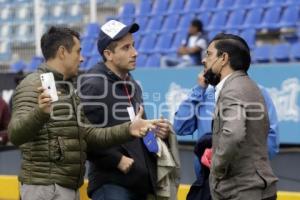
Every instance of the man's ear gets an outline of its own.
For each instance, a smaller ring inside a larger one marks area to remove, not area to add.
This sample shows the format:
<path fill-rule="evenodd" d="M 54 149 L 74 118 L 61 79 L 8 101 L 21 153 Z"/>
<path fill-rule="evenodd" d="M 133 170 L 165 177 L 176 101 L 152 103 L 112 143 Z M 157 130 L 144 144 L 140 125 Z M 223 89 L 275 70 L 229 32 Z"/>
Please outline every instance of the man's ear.
<path fill-rule="evenodd" d="M 225 51 L 222 55 L 222 61 L 223 65 L 227 65 L 225 64 L 229 63 L 229 54 L 226 52 Z"/>
<path fill-rule="evenodd" d="M 105 57 L 107 61 L 112 61 L 112 52 L 109 50 L 105 49 L 103 52 L 103 54 Z"/>
<path fill-rule="evenodd" d="M 59 46 L 59 47 L 56 54 L 58 58 L 63 59 L 65 58 L 65 52 L 66 50 L 64 46 Z"/>

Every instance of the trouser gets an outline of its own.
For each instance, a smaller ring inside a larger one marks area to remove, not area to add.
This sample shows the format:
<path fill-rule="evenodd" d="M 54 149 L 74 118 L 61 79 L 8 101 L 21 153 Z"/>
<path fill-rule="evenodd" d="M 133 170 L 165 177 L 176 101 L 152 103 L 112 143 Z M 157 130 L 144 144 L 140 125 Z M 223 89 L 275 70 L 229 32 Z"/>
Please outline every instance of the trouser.
<path fill-rule="evenodd" d="M 80 198 L 79 191 L 63 187 L 56 184 L 48 185 L 30 185 L 24 184 L 22 185 L 21 186 L 21 199 L 24 200 L 80 200 Z"/>
<path fill-rule="evenodd" d="M 116 185 L 112 184 L 106 184 L 104 185 L 93 193 L 92 196 L 92 200 L 144 200 L 149 199 L 153 200 L 156 198 L 149 198 L 148 195 L 140 195 L 136 194 L 129 190 L 121 186 Z"/>

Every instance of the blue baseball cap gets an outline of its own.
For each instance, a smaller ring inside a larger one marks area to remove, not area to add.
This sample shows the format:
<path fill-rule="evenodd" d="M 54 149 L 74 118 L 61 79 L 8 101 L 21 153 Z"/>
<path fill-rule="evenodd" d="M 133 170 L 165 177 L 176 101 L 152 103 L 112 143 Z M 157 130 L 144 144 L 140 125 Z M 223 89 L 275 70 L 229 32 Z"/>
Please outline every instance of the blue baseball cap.
<path fill-rule="evenodd" d="M 120 39 L 129 33 L 134 33 L 138 31 L 139 29 L 139 25 L 135 23 L 126 26 L 126 25 L 118 21 L 114 20 L 110 20 L 103 25 L 101 27 L 97 44 L 98 50 L 101 55 L 103 52 L 109 44 L 113 41 L 119 40 Z"/>

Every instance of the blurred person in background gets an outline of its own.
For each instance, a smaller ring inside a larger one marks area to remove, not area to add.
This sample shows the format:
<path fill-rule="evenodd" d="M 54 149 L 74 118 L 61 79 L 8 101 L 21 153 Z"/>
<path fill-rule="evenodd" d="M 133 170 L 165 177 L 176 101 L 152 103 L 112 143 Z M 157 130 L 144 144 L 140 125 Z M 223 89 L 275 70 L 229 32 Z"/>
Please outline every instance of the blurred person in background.
<path fill-rule="evenodd" d="M 135 48 L 133 35 L 140 27 L 135 23 L 127 26 L 115 20 L 110 20 L 101 27 L 98 43 L 98 50 L 104 61 L 95 65 L 88 73 L 91 77 L 84 82 L 81 89 L 82 96 L 103 96 L 102 98 L 94 99 L 83 98 L 83 102 L 105 103 L 108 111 L 112 110 L 112 112 L 106 112 L 104 106 L 86 106 L 84 110 L 86 115 L 91 123 L 100 125 L 102 127 L 108 127 L 130 121 L 137 111 L 137 109 L 143 102 L 141 89 L 130 73 L 136 66 L 136 60 L 138 53 Z M 158 181 L 158 160 L 155 152 L 151 152 L 146 144 L 147 142 L 156 143 L 155 137 L 153 142 L 153 140 L 136 139 L 121 145 L 118 145 L 106 150 L 97 149 L 98 151 L 89 152 L 88 159 L 90 161 L 89 170 L 89 177 L 88 194 L 94 200 L 134 200 L 157 199 L 160 195 L 157 183 Z M 156 136 L 169 144 L 169 147 L 178 153 L 178 149 L 171 144 L 177 143 L 175 134 L 171 133 L 171 123 L 164 119 L 161 123 L 157 124 Z M 166 189 L 164 194 L 166 198 L 172 200 L 176 199 L 177 187 L 179 183 L 171 180 L 168 185 L 166 180 L 164 186 Z M 175 162 L 171 159 L 167 169 L 171 172 L 178 170 L 179 157 Z"/>
<path fill-rule="evenodd" d="M 80 103 L 79 98 L 72 87 L 71 79 L 77 77 L 80 63 L 84 60 L 81 55 L 80 38 L 79 33 L 68 28 L 51 27 L 41 38 L 41 47 L 45 62 L 33 73 L 26 76 L 17 87 L 13 97 L 13 106 L 12 117 L 9 127 L 9 137 L 11 142 L 15 145 L 20 147 L 22 154 L 22 164 L 19 179 L 21 183 L 21 196 L 22 200 L 38 200 L 42 199 L 61 200 L 79 200 L 79 194 L 78 189 L 83 183 L 85 169 L 86 151 L 110 146 L 131 140 L 135 137 L 140 137 L 145 136 L 146 132 L 149 128 L 155 128 L 153 125 L 154 121 L 141 120 L 142 108 L 132 123 L 124 123 L 120 125 L 108 128 L 96 128 L 92 126 L 86 121 L 82 112 L 77 110 Z M 53 73 L 59 95 L 58 101 L 52 103 L 50 96 L 41 86 L 40 75 L 44 73 Z"/>
<path fill-rule="evenodd" d="M 203 31 L 203 26 L 202 22 L 198 19 L 194 19 L 193 21 L 192 19 L 190 26 L 189 25 L 188 35 L 186 39 L 182 41 L 181 46 L 179 47 L 177 51 L 178 57 L 171 57 L 163 56 L 161 59 L 161 67 L 186 67 L 190 66 L 201 65 L 202 56 L 203 52 L 207 47 L 207 43 L 206 38 Z"/>
<path fill-rule="evenodd" d="M 7 130 L 11 115 L 10 116 L 10 111 L 9 107 L 6 102 L 5 102 L 1 96 L 0 97 L 0 145 L 6 145 L 6 144 L 8 140 L 8 135 Z"/>

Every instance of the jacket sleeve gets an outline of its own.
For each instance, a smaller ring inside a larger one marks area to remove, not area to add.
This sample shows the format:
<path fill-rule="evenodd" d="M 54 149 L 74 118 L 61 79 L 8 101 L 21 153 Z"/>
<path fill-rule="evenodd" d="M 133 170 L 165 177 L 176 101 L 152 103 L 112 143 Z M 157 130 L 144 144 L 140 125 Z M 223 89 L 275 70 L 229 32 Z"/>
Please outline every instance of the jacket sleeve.
<path fill-rule="evenodd" d="M 9 138 L 12 143 L 17 146 L 21 145 L 32 140 L 36 136 L 43 126 L 49 119 L 51 115 L 43 113 L 38 106 L 38 93 L 37 88 L 42 84 L 35 80 L 31 80 L 28 78 L 21 82 L 21 83 L 16 89 L 15 93 L 13 97 L 13 104 L 12 117 L 8 128 Z"/>
<path fill-rule="evenodd" d="M 101 168 L 109 169 L 112 168 L 116 168 L 121 160 L 122 154 L 118 149 L 118 145 L 114 147 L 104 149 L 102 148 L 88 148 L 89 153 L 88 154 L 88 159 L 98 166 L 101 166 Z M 85 116 L 86 116 L 88 121 L 92 124 L 100 124 L 104 123 L 105 120 L 103 119 L 105 112 L 100 108 L 96 106 L 87 106 L 83 109 Z M 88 80 L 85 84 L 84 83 L 81 89 L 82 94 L 89 96 L 97 96 L 103 94 L 103 88 L 99 86 L 103 86 L 104 84 L 100 82 L 92 81 L 93 79 Z M 81 98 L 82 102 L 89 103 L 104 103 L 105 99 L 98 100 L 85 98 Z M 96 79 L 96 80 L 101 81 L 103 80 L 100 80 Z"/>
<path fill-rule="evenodd" d="M 114 145 L 123 144 L 121 143 L 127 142 L 133 139 L 135 137 L 132 137 L 129 131 L 129 127 L 131 122 L 127 122 L 122 124 L 111 127 L 103 128 L 97 128 L 92 126 L 94 125 L 86 126 L 85 128 L 86 136 L 85 138 L 87 142 L 88 148 L 97 151 L 97 149 L 110 147 Z"/>
<path fill-rule="evenodd" d="M 234 157 L 238 151 L 239 145 L 244 139 L 246 135 L 246 109 L 243 103 L 239 99 L 235 97 L 235 93 L 228 90 L 223 92 L 224 95 L 221 101 L 223 105 L 219 107 L 219 113 L 222 117 L 219 122 L 215 118 L 214 123 L 220 123 L 222 125 L 219 135 L 218 146 L 214 149 L 211 168 L 216 177 L 222 178 L 226 175 L 226 171 L 230 162 Z"/>
<path fill-rule="evenodd" d="M 198 114 L 197 105 L 199 105 L 205 101 L 204 95 L 206 90 L 200 86 L 196 86 L 192 88 L 192 92 L 189 94 L 188 98 L 181 103 L 178 109 L 175 114 L 173 126 L 175 131 L 177 135 L 191 135 L 197 128 L 197 116 Z"/>
<path fill-rule="evenodd" d="M 268 136 L 268 150 L 269 158 L 272 159 L 279 151 L 279 138 L 278 121 L 276 109 L 270 96 L 268 92 L 262 87 L 260 87 L 262 93 L 267 107 L 269 120 L 270 124 Z"/>

